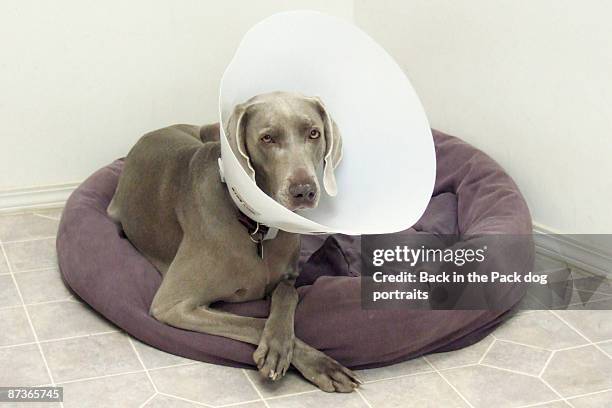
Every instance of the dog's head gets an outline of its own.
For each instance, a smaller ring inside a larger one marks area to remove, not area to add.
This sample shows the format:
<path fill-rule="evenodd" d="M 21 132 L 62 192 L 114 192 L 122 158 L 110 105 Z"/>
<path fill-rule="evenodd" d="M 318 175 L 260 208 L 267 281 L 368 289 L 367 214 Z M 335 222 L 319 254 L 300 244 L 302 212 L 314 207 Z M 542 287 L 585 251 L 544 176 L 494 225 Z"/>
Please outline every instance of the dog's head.
<path fill-rule="evenodd" d="M 274 92 L 256 96 L 235 107 L 225 130 L 231 146 L 243 167 L 255 181 L 259 188 L 282 205 L 291 210 L 317 207 L 321 192 L 316 173 L 323 167 L 323 185 L 328 195 L 335 196 L 337 192 L 334 170 L 342 158 L 342 145 L 340 133 L 320 99 L 316 97 L 308 97 L 296 93 Z"/>

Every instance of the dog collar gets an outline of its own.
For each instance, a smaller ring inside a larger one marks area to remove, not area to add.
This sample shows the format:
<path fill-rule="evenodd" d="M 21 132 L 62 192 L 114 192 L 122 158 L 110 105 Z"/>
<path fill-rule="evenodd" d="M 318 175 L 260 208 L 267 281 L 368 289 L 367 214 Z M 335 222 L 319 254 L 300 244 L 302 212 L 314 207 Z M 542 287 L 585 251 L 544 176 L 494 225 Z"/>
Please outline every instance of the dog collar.
<path fill-rule="evenodd" d="M 266 225 L 260 223 L 252 219 L 242 212 L 243 211 L 238 210 L 237 217 L 239 221 L 247 230 L 249 234 L 249 238 L 257 245 L 257 252 L 259 256 L 263 259 L 263 241 L 273 239 L 275 238 L 278 232 L 278 228 L 272 228 Z"/>

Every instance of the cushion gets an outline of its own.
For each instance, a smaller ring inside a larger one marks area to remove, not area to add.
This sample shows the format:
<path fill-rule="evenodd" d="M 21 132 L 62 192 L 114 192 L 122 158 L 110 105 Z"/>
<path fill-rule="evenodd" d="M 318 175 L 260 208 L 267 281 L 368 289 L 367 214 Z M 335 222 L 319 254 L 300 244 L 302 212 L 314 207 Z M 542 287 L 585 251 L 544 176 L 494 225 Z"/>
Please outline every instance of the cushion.
<path fill-rule="evenodd" d="M 300 260 L 301 273 L 297 283 L 300 298 L 295 317 L 295 332 L 299 338 L 350 368 L 366 368 L 395 363 L 429 353 L 453 350 L 469 345 L 484 337 L 511 314 L 511 310 L 413 310 L 403 309 L 365 310 L 361 308 L 360 238 L 341 235 L 304 236 Z M 103 316 L 139 340 L 164 351 L 197 360 L 240 367 L 252 366 L 253 345 L 221 337 L 179 329 L 160 323 L 149 314 L 149 308 L 162 276 L 127 240 L 120 229 L 105 213 L 114 192 L 124 163 L 120 159 L 96 172 L 77 188 L 67 202 L 61 219 L 57 240 L 58 261 L 63 278 L 76 294 Z M 530 234 L 532 226 L 528 208 L 516 185 L 503 169 L 484 153 L 457 138 L 434 131 L 437 160 L 437 178 L 431 202 L 421 220 L 407 232 L 459 235 L 460 239 L 475 239 L 482 234 Z M 533 243 L 522 239 L 523 245 L 495 261 L 520 271 L 529 270 L 534 260 Z M 267 317 L 269 305 L 267 299 L 235 304 L 216 304 L 218 308 L 245 316 Z M 514 293 L 511 304 L 517 303 L 523 293 Z"/>

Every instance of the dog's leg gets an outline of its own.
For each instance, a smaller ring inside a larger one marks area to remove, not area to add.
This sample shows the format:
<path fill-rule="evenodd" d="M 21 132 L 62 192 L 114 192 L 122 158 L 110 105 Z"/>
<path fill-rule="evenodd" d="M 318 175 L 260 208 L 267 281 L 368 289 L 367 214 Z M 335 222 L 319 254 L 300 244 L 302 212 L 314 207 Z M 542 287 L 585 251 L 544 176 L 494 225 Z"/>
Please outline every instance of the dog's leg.
<path fill-rule="evenodd" d="M 212 309 L 206 306 L 199 306 L 195 303 L 190 301 L 183 301 L 163 312 L 157 312 L 155 316 L 158 320 L 178 328 L 195 331 L 226 337 L 256 345 L 258 345 L 264 330 L 266 319 L 241 316 Z M 356 374 L 325 354 L 313 348 L 295 337 L 293 346 L 292 365 L 306 378 L 324 391 L 331 392 L 351 392 L 360 382 Z"/>
<path fill-rule="evenodd" d="M 215 286 L 213 281 L 209 286 L 202 282 L 194 282 L 194 277 L 201 266 L 201 260 L 196 257 L 185 256 L 191 254 L 180 247 L 177 255 L 168 270 L 151 306 L 151 314 L 157 319 L 174 327 L 226 337 L 259 346 L 266 324 L 266 319 L 241 316 L 213 309 L 208 306 L 212 301 L 202 295 L 202 288 Z M 329 392 L 350 392 L 357 387 L 359 380 L 356 374 L 328 356 L 295 338 L 291 363 L 310 381 L 323 390 Z M 282 294 L 287 288 L 281 286 L 275 301 L 279 309 L 288 302 Z"/>
<path fill-rule="evenodd" d="M 269 316 L 266 322 L 258 347 L 253 355 L 254 360 L 262 376 L 275 380 L 281 378 L 286 372 L 290 365 L 292 359 L 294 344 L 294 319 L 295 309 L 298 302 L 298 294 L 294 285 L 295 279 L 287 279 L 279 282 L 273 292 L 271 298 L 271 303 Z"/>

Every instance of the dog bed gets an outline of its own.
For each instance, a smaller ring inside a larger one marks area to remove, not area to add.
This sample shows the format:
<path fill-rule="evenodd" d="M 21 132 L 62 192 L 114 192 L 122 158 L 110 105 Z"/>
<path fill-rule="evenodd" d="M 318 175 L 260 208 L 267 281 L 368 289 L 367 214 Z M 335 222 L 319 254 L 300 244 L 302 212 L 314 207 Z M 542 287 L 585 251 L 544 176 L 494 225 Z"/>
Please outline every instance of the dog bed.
<path fill-rule="evenodd" d="M 302 271 L 297 283 L 300 298 L 295 317 L 295 332 L 299 338 L 349 367 L 364 368 L 391 364 L 429 353 L 453 350 L 472 344 L 485 336 L 510 315 L 511 310 L 363 310 L 361 306 L 359 237 L 332 235 L 328 236 L 305 236 L 300 260 Z M 123 166 L 123 160 L 118 160 L 89 177 L 69 198 L 62 216 L 57 239 L 58 261 L 63 278 L 78 296 L 106 318 L 138 339 L 159 349 L 195 360 L 241 367 L 252 366 L 253 345 L 221 337 L 178 329 L 162 324 L 149 315 L 149 308 L 162 276 L 130 243 L 105 212 L 114 192 Z M 435 234 L 457 234 L 465 240 L 482 234 L 531 234 L 531 219 L 527 205 L 513 180 L 487 155 L 457 138 L 433 131 L 438 167 L 435 187 L 431 202 L 422 218 L 409 232 L 427 232 Z M 531 241 L 523 239 L 523 244 L 497 261 L 514 270 L 528 271 L 533 263 L 534 249 Z M 236 304 L 218 304 L 220 309 L 254 317 L 267 317 L 269 304 L 266 300 Z M 523 293 L 511 293 L 512 304 L 518 302 Z"/>

